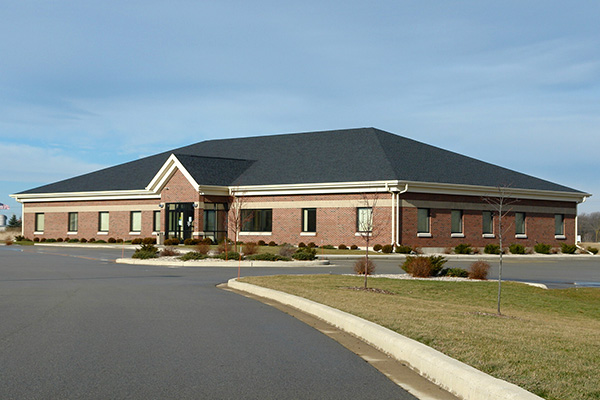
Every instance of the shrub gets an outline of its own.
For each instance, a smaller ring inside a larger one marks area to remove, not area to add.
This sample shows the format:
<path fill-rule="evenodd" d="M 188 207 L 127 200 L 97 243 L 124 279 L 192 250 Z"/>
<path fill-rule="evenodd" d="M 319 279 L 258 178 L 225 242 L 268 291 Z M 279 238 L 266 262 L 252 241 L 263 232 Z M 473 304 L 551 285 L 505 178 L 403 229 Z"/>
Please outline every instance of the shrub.
<path fill-rule="evenodd" d="M 86 238 L 81 238 L 79 241 L 82 243 L 87 243 L 88 242 Z"/>
<path fill-rule="evenodd" d="M 444 270 L 444 275 L 450 277 L 458 277 L 465 278 L 469 277 L 469 273 L 465 270 L 461 268 L 450 268 Z"/>
<path fill-rule="evenodd" d="M 169 238 L 164 241 L 164 245 L 167 246 L 175 246 L 179 245 L 180 242 L 178 238 Z"/>
<path fill-rule="evenodd" d="M 115 243 L 117 242 L 115 238 L 111 237 L 108 239 L 108 243 Z"/>
<path fill-rule="evenodd" d="M 142 241 L 143 244 L 156 244 L 156 238 L 154 237 L 145 237 L 147 238 L 143 238 Z"/>
<path fill-rule="evenodd" d="M 259 246 L 266 246 L 266 242 L 264 240 L 260 240 L 257 242 Z"/>
<path fill-rule="evenodd" d="M 341 245 L 338 245 L 338 249 L 341 250 L 346 250 L 349 248 L 345 245 L 343 244 L 339 244 Z"/>
<path fill-rule="evenodd" d="M 509 250 L 511 254 L 525 254 L 525 248 L 523 245 L 519 244 L 512 244 L 509 246 Z"/>
<path fill-rule="evenodd" d="M 454 249 L 455 254 L 472 254 L 473 250 L 470 244 L 458 244 Z"/>
<path fill-rule="evenodd" d="M 315 243 L 313 242 L 309 242 L 307 245 L 308 248 L 313 248 L 317 247 Z"/>
<path fill-rule="evenodd" d="M 392 253 L 393 251 L 394 250 L 392 245 L 391 244 L 387 244 L 383 246 L 382 247 L 382 252 L 388 254 Z"/>
<path fill-rule="evenodd" d="M 421 256 L 408 256 L 401 267 L 404 271 L 413 276 L 426 277 L 436 276 L 440 275 L 447 260 L 444 256 L 431 256 L 427 257 Z"/>
<path fill-rule="evenodd" d="M 209 246 L 213 244 L 213 240 L 212 239 L 207 237 L 207 238 L 202 239 L 201 242 L 202 243 L 209 245 Z"/>
<path fill-rule="evenodd" d="M 132 258 L 143 259 L 156 258 L 158 250 L 154 245 L 150 244 L 142 244 L 141 247 L 137 248 L 132 256 Z"/>
<path fill-rule="evenodd" d="M 199 254 L 207 255 L 210 250 L 210 245 L 203 241 L 197 245 L 196 246 L 196 252 L 201 253 Z"/>
<path fill-rule="evenodd" d="M 383 246 L 380 244 L 376 244 L 373 246 L 373 250 L 377 252 L 381 251 Z"/>
<path fill-rule="evenodd" d="M 300 242 L 299 244 L 298 242 L 298 247 L 301 248 L 307 247 L 305 243 L 304 242 Z"/>
<path fill-rule="evenodd" d="M 484 249 L 484 253 L 489 254 L 500 254 L 500 247 L 498 244 L 494 244 L 490 243 L 490 244 L 485 245 Z"/>
<path fill-rule="evenodd" d="M 70 238 L 72 239 L 68 239 L 68 243 L 78 243 L 79 241 L 79 239 L 75 238 Z"/>
<path fill-rule="evenodd" d="M 38 241 L 42 242 L 46 242 L 48 240 L 46 238 L 42 238 Z"/>
<path fill-rule="evenodd" d="M 331 250 L 336 248 L 332 245 L 328 245 L 330 244 L 322 246 L 323 249 L 326 249 Z"/>
<path fill-rule="evenodd" d="M 217 258 L 225 260 L 236 260 L 240 259 L 240 253 L 233 251 L 227 251 L 229 252 L 225 252 L 218 255 Z"/>
<path fill-rule="evenodd" d="M 25 237 L 22 235 L 17 235 L 14 237 L 15 241 L 24 241 Z"/>
<path fill-rule="evenodd" d="M 357 250 L 358 248 L 358 246 L 354 244 L 350 246 L 350 249 L 353 250 Z"/>
<path fill-rule="evenodd" d="M 482 260 L 471 263 L 468 275 L 469 279 L 487 280 L 487 276 L 490 268 L 490 264 Z"/>
<path fill-rule="evenodd" d="M 160 252 L 160 256 L 174 256 L 179 255 L 179 252 L 173 247 L 168 246 L 170 247 L 166 247 Z"/>
<path fill-rule="evenodd" d="M 440 276 L 442 269 L 443 271 L 443 267 L 448 260 L 443 256 L 433 256 L 433 255 L 428 257 L 431 263 L 431 276 Z"/>
<path fill-rule="evenodd" d="M 40 242 L 40 238 L 36 237 L 35 237 L 33 241 L 37 243 L 38 242 Z"/>
<path fill-rule="evenodd" d="M 563 243 L 561 246 L 561 252 L 564 254 L 574 254 L 577 250 L 577 246 L 573 244 L 571 244 Z"/>
<path fill-rule="evenodd" d="M 588 247 L 587 250 L 593 254 L 596 255 L 598 253 L 599 249 L 594 247 Z"/>
<path fill-rule="evenodd" d="M 201 240 L 197 239 L 188 238 L 184 240 L 184 245 L 191 246 L 192 246 L 196 245 L 200 243 L 200 241 Z"/>
<path fill-rule="evenodd" d="M 260 254 L 255 254 L 248 257 L 247 259 L 251 260 L 272 261 L 291 261 L 291 258 L 289 257 L 271 253 L 264 253 Z"/>
<path fill-rule="evenodd" d="M 395 252 L 401 254 L 409 254 L 412 252 L 412 248 L 410 246 L 400 245 L 396 247 Z"/>
<path fill-rule="evenodd" d="M 5 241 L 5 245 L 7 246 L 11 246 L 13 243 L 13 241 L 9 239 Z"/>
<path fill-rule="evenodd" d="M 363 257 L 355 262 L 354 269 L 355 273 L 359 275 L 364 275 L 366 270 L 367 275 L 372 275 L 375 270 L 375 265 L 371 259 L 368 260 L 368 264 L 366 257 Z"/>
<path fill-rule="evenodd" d="M 95 243 L 96 241 L 96 239 L 95 238 L 91 238 L 87 241 L 90 243 Z"/>
<path fill-rule="evenodd" d="M 179 259 L 183 261 L 196 260 L 206 259 L 207 258 L 206 254 L 204 254 L 197 252 L 191 251 L 193 252 L 188 252 L 180 256 Z"/>
<path fill-rule="evenodd" d="M 289 244 L 286 243 L 282 245 L 282 246 L 279 250 L 279 255 L 286 258 L 291 258 L 294 253 L 295 253 L 296 249 L 295 247 Z"/>
<path fill-rule="evenodd" d="M 246 242 L 242 247 L 242 251 L 246 256 L 256 254 L 258 251 L 258 247 L 257 243 L 253 242 Z"/>
<path fill-rule="evenodd" d="M 45 242 L 52 243 L 56 242 L 56 239 L 50 238 L 45 240 L 47 241 Z"/>
<path fill-rule="evenodd" d="M 223 239 L 218 245 L 217 250 L 219 253 L 223 253 L 228 252 L 232 249 L 234 248 L 234 244 L 231 240 L 227 239 Z"/>
<path fill-rule="evenodd" d="M 534 246 L 534 250 L 536 253 L 545 254 L 550 254 L 551 248 L 552 248 L 551 245 L 546 244 L 542 243 L 538 243 Z"/>
<path fill-rule="evenodd" d="M 56 241 L 59 242 L 63 242 L 63 238 L 57 238 Z"/>
<path fill-rule="evenodd" d="M 118 238 L 117 240 L 116 238 L 116 243 L 120 243 L 119 244 L 124 242 L 124 240 L 120 238 Z"/>
<path fill-rule="evenodd" d="M 143 242 L 141 238 L 136 238 L 131 241 L 131 244 L 135 245 L 142 244 Z"/>
<path fill-rule="evenodd" d="M 277 243 L 273 241 L 270 241 L 268 244 L 268 246 L 273 247 L 277 246 Z"/>
<path fill-rule="evenodd" d="M 96 240 L 95 243 L 103 243 L 101 244 L 107 243 L 105 240 L 99 239 L 100 240 Z M 58 239 L 58 241 L 63 241 L 60 239 Z"/>
<path fill-rule="evenodd" d="M 316 256 L 316 250 L 313 248 L 306 247 L 308 248 L 300 248 L 296 250 L 292 257 L 297 260 L 314 260 Z"/>

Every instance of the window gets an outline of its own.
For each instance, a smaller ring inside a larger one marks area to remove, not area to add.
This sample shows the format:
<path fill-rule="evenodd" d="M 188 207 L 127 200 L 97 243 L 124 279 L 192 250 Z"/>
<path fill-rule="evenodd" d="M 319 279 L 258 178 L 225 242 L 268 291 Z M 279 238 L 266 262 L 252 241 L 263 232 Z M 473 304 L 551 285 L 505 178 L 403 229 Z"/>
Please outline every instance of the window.
<path fill-rule="evenodd" d="M 109 213 L 107 212 L 99 212 L 98 228 L 98 232 L 108 232 L 109 230 Z"/>
<path fill-rule="evenodd" d="M 45 214 L 43 213 L 36 213 L 35 216 L 35 231 L 38 232 L 42 232 L 44 231 L 45 219 Z"/>
<path fill-rule="evenodd" d="M 316 232 L 316 208 L 306 208 L 302 210 L 302 232 Z"/>
<path fill-rule="evenodd" d="M 555 214 L 555 236 L 564 236 L 564 214 Z"/>
<path fill-rule="evenodd" d="M 357 232 L 372 232 L 373 228 L 373 207 L 358 207 L 357 210 Z"/>
<path fill-rule="evenodd" d="M 153 214 L 153 232 L 159 232 L 161 229 L 161 212 L 159 211 L 154 211 Z"/>
<path fill-rule="evenodd" d="M 526 217 L 525 213 L 521 212 L 516 212 L 515 215 L 515 226 L 516 230 L 515 231 L 516 235 L 525 235 L 526 233 L 526 227 L 525 223 Z"/>
<path fill-rule="evenodd" d="M 142 217 L 141 219 L 142 214 L 141 211 L 132 211 L 130 214 L 130 231 L 133 232 L 141 232 L 142 223 L 141 222 Z"/>
<path fill-rule="evenodd" d="M 272 209 L 255 209 L 253 210 L 241 210 L 242 224 L 242 232 L 272 232 Z"/>
<path fill-rule="evenodd" d="M 430 234 L 430 210 L 427 208 L 417 208 L 417 234 Z"/>
<path fill-rule="evenodd" d="M 71 232 L 77 232 L 78 230 L 78 213 L 76 212 L 72 212 L 68 213 L 68 231 Z"/>
<path fill-rule="evenodd" d="M 451 213 L 451 234 L 462 234 L 463 232 L 463 211 L 461 210 L 452 210 Z"/>
<path fill-rule="evenodd" d="M 206 210 L 205 208 L 204 213 L 204 222 L 203 231 L 205 232 L 209 232 L 216 231 L 217 229 L 217 210 Z"/>
<path fill-rule="evenodd" d="M 483 211 L 482 216 L 483 223 L 482 230 L 483 235 L 493 235 L 493 215 L 491 211 Z"/>

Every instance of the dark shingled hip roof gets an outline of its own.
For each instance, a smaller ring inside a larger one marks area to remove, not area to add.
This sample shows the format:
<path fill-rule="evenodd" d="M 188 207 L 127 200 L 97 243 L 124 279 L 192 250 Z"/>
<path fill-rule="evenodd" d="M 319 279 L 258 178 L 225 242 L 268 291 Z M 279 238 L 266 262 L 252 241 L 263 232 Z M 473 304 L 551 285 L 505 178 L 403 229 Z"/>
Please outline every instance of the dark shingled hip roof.
<path fill-rule="evenodd" d="M 20 194 L 133 190 L 145 189 L 171 154 L 175 155 L 200 185 L 234 186 L 350 182 L 391 180 L 472 185 L 492 187 L 509 185 L 514 188 L 577 193 L 583 192 L 406 138 L 373 128 L 354 129 L 205 141 L 134 161 L 29 190 Z"/>

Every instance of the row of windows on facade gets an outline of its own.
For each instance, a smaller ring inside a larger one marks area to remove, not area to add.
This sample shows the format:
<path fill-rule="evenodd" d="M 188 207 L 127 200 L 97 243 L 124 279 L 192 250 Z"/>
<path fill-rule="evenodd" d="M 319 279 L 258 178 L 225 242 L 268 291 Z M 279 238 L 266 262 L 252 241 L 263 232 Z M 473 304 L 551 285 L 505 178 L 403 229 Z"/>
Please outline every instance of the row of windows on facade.
<path fill-rule="evenodd" d="M 241 212 L 242 232 L 272 232 L 272 209 L 246 209 Z M 373 210 L 369 207 L 358 207 L 356 213 L 356 232 L 370 232 L 373 228 Z M 316 208 L 303 208 L 301 212 L 301 232 L 317 232 Z M 417 234 L 430 234 L 431 222 L 431 213 L 429 208 L 417 208 Z M 451 234 L 463 234 L 463 210 L 451 210 Z M 494 235 L 494 217 L 492 211 L 482 211 L 482 234 Z M 515 235 L 526 235 L 526 214 L 522 212 L 514 212 Z M 218 229 L 215 210 L 205 210 L 204 231 L 213 231 Z M 142 232 L 142 211 L 131 211 L 130 216 L 130 232 Z M 109 212 L 98 212 L 98 232 L 109 232 Z M 68 232 L 78 232 L 78 212 L 70 212 L 68 216 Z M 555 235 L 564 235 L 564 214 L 555 214 Z M 44 232 L 45 214 L 36 212 L 35 219 L 35 231 Z M 153 211 L 153 232 L 160 231 L 161 216 L 160 211 Z"/>

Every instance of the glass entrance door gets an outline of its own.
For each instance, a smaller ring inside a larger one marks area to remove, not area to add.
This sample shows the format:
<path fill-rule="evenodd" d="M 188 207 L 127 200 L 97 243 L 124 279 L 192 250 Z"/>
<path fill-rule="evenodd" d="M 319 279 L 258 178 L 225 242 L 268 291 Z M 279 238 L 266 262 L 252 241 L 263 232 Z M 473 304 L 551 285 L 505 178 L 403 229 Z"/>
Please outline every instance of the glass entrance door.
<path fill-rule="evenodd" d="M 191 238 L 194 224 L 194 212 L 193 203 L 170 203 L 165 206 L 167 207 L 166 224 L 167 229 L 166 236 L 168 238 L 176 238 L 183 240 Z"/>

